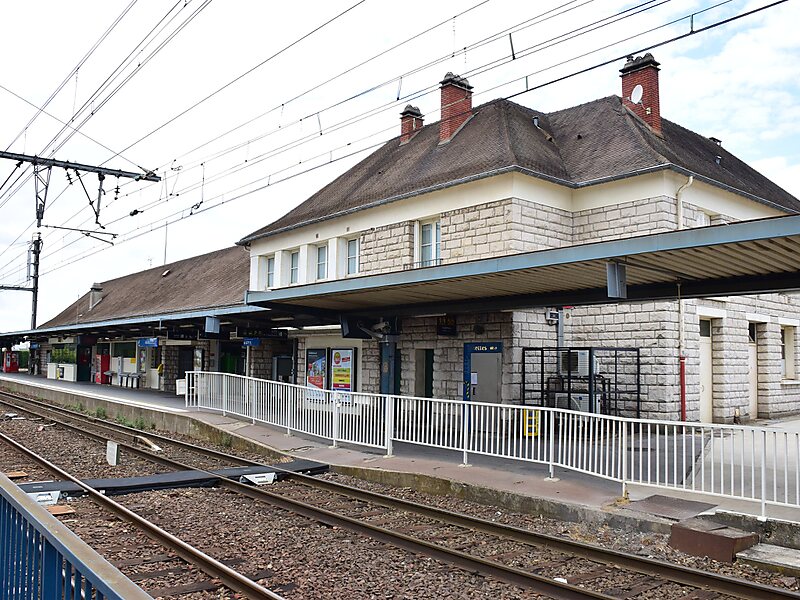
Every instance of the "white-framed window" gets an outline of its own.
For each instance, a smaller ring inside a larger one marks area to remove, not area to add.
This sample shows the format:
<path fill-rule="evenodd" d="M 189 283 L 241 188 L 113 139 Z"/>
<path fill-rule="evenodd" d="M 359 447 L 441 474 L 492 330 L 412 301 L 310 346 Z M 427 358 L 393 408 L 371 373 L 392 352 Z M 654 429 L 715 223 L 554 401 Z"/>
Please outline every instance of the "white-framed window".
<path fill-rule="evenodd" d="M 290 284 L 294 284 L 298 283 L 299 279 L 299 250 L 295 250 L 290 253 L 290 271 L 289 269 L 290 276 L 289 280 Z"/>
<path fill-rule="evenodd" d="M 796 367 L 795 342 L 796 328 L 792 326 L 782 326 L 780 334 L 781 352 L 781 375 L 782 379 L 792 380 L 796 378 Z"/>
<path fill-rule="evenodd" d="M 419 229 L 420 234 L 419 241 L 419 260 L 420 266 L 431 266 L 438 265 L 440 261 L 440 243 L 441 235 L 440 220 L 421 222 Z"/>
<path fill-rule="evenodd" d="M 271 256 L 267 258 L 267 268 L 266 283 L 266 287 L 270 289 L 274 287 L 275 269 L 275 256 Z"/>
<path fill-rule="evenodd" d="M 711 216 L 707 213 L 702 211 L 698 211 L 696 218 L 696 227 L 706 227 L 711 225 Z"/>
<path fill-rule="evenodd" d="M 358 237 L 347 241 L 346 250 L 346 274 L 349 275 L 357 274 L 359 271 L 359 242 Z"/>
<path fill-rule="evenodd" d="M 328 245 L 322 245 L 316 247 L 316 280 L 323 280 L 327 278 L 328 268 Z"/>

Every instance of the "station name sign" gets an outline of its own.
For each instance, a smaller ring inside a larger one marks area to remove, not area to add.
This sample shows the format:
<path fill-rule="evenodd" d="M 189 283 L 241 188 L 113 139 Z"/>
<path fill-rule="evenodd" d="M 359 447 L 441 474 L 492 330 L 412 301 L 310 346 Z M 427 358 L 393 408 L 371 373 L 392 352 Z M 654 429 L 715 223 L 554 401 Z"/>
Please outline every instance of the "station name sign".
<path fill-rule="evenodd" d="M 159 346 L 159 341 L 157 337 L 149 337 L 147 338 L 139 338 L 137 342 L 139 348 L 155 348 Z"/>
<path fill-rule="evenodd" d="M 174 340 L 186 340 L 190 341 L 198 339 L 198 333 L 195 329 L 175 330 L 171 329 L 167 331 L 167 339 Z"/>
<path fill-rule="evenodd" d="M 287 331 L 285 330 L 269 328 L 247 327 L 237 327 L 234 334 L 230 337 L 239 338 L 287 338 Z"/>

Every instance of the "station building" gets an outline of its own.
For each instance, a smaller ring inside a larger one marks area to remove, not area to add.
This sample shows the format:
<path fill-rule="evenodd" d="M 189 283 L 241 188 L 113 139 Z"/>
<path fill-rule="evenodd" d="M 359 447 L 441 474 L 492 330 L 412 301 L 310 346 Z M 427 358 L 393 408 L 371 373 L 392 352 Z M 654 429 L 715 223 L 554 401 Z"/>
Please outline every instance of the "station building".
<path fill-rule="evenodd" d="M 558 272 L 565 294 L 538 294 L 535 277 L 525 282 L 528 302 L 511 303 L 481 298 L 493 280 L 474 277 L 466 297 L 455 298 L 446 291 L 424 296 L 417 283 L 461 264 L 465 273 L 491 261 L 556 249 L 586 249 L 592 244 L 695 229 L 718 230 L 735 223 L 798 214 L 800 201 L 727 151 L 720 140 L 703 136 L 661 117 L 659 102 L 659 65 L 650 54 L 628 60 L 621 71 L 622 94 L 546 114 L 503 99 L 472 107 L 472 85 L 450 72 L 441 83 L 441 120 L 427 125 L 417 107 L 407 106 L 400 118 L 399 135 L 276 221 L 242 238 L 235 247 L 103 283 L 35 332 L 23 332 L 38 348 L 41 373 L 52 371 L 57 352 L 75 348 L 78 380 L 87 377 L 86 360 L 109 353 L 111 383 L 126 384 L 125 370 L 136 372 L 137 385 L 171 391 L 190 367 L 225 371 L 333 389 L 503 403 L 529 402 L 530 352 L 555 347 L 617 348 L 636 351 L 636 405 L 624 403 L 613 412 L 626 416 L 723 422 L 800 413 L 799 347 L 800 299 L 795 292 L 682 298 L 680 285 L 690 280 L 669 263 L 656 269 L 674 275 L 675 292 L 644 301 L 585 303 L 568 285 L 588 276 L 579 267 L 566 265 Z M 404 293 L 354 312 L 347 306 L 361 286 L 400 283 Z M 772 270 L 784 260 L 779 244 L 749 256 Z M 708 271 L 736 267 L 737 256 L 720 251 Z M 626 269 L 653 270 L 624 259 Z M 588 410 L 607 410 L 592 403 Z"/>

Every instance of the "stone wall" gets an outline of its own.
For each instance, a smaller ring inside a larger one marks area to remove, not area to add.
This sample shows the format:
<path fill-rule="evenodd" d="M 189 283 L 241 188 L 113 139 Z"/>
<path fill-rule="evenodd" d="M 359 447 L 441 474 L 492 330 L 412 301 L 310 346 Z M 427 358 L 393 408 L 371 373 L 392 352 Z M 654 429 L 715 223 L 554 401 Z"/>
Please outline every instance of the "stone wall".
<path fill-rule="evenodd" d="M 209 341 L 201 341 L 193 342 L 191 346 L 163 345 L 162 356 L 164 367 L 162 386 L 163 391 L 170 393 L 175 393 L 176 389 L 175 381 L 183 375 L 178 373 L 178 366 L 179 348 L 184 347 L 190 347 L 193 349 L 200 346 L 204 351 L 203 370 L 207 371 L 210 370 L 210 350 Z"/>
<path fill-rule="evenodd" d="M 249 359 L 250 363 L 248 368 L 249 376 L 261 379 L 273 379 L 273 368 L 272 359 L 276 356 L 292 356 L 292 341 L 288 340 L 274 339 L 264 339 L 261 346 L 253 347 L 250 348 Z"/>
<path fill-rule="evenodd" d="M 401 395 L 415 395 L 416 371 L 416 359 L 415 350 L 420 349 L 434 349 L 433 378 L 433 397 L 443 399 L 463 399 L 464 363 L 464 343 L 503 342 L 502 365 L 502 401 L 510 401 L 513 383 L 512 378 L 513 347 L 512 330 L 512 313 L 497 312 L 488 314 L 456 315 L 457 334 L 453 336 L 437 336 L 437 325 L 435 317 L 411 318 L 402 320 L 400 341 L 397 346 L 401 354 L 402 371 L 401 376 Z"/>
<path fill-rule="evenodd" d="M 565 346 L 577 346 L 638 348 L 640 352 L 641 414 L 642 418 L 670 419 L 679 414 L 680 399 L 679 395 L 678 344 L 678 314 L 676 302 L 643 302 L 572 308 L 565 312 Z M 635 416 L 635 405 L 627 405 L 622 416 Z M 625 386 L 634 382 L 624 381 Z"/>
<path fill-rule="evenodd" d="M 800 381 L 786 381 L 781 378 L 780 320 L 796 320 L 800 315 L 800 302 L 796 297 L 782 294 L 761 295 L 684 301 L 687 420 L 699 421 L 700 387 L 700 319 L 710 319 L 712 327 L 713 421 L 732 423 L 737 410 L 743 422 L 757 417 L 749 414 L 749 322 L 756 323 L 758 362 L 758 418 L 772 418 L 798 412 L 800 408 Z M 569 346 L 615 346 L 639 348 L 641 353 L 642 417 L 673 420 L 680 419 L 679 338 L 679 314 L 677 301 L 664 302 L 646 302 L 573 308 L 567 311 L 565 321 L 565 343 Z M 800 344 L 795 336 L 795 362 L 800 354 Z"/>
<path fill-rule="evenodd" d="M 410 267 L 413 263 L 414 249 L 414 242 L 413 235 L 414 225 L 412 221 L 406 221 L 368 230 L 361 233 L 359 244 L 359 272 L 365 275 L 403 270 Z"/>
<path fill-rule="evenodd" d="M 571 243 L 571 216 L 569 212 L 516 198 L 504 200 L 447 212 L 441 215 L 441 259 L 444 264 L 563 246 Z"/>
<path fill-rule="evenodd" d="M 755 323 L 757 351 L 758 418 L 773 418 L 796 413 L 800 410 L 800 381 L 781 379 L 781 346 L 780 342 L 781 320 L 794 323 L 800 316 L 800 299 L 793 295 L 775 294 L 764 294 L 752 296 L 726 297 L 714 300 L 686 301 L 687 345 L 694 345 L 695 336 L 699 337 L 699 319 L 710 318 L 712 326 L 712 348 L 714 421 L 730 423 L 737 408 L 743 421 L 757 417 L 749 414 L 749 323 Z M 699 388 L 690 390 L 688 397 L 690 405 L 699 402 Z M 800 355 L 800 343 L 796 334 L 794 353 L 796 374 Z M 717 309 L 723 316 L 710 317 L 702 316 L 703 308 Z M 689 367 L 699 372 L 699 360 Z"/>
<path fill-rule="evenodd" d="M 674 230 L 677 222 L 677 208 L 675 199 L 665 196 L 639 200 L 635 202 L 628 202 L 574 212 L 573 218 L 573 243 L 596 242 L 648 234 L 654 234 Z"/>

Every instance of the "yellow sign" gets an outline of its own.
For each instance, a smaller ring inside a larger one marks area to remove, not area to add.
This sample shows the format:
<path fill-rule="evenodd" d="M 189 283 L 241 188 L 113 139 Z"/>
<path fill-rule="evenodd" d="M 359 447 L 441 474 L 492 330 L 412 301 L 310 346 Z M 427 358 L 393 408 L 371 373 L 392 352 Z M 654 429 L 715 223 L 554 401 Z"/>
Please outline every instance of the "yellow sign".
<path fill-rule="evenodd" d="M 541 411 L 537 410 L 524 410 L 524 419 L 525 424 L 524 433 L 525 437 L 536 437 L 539 435 L 539 431 Z"/>

